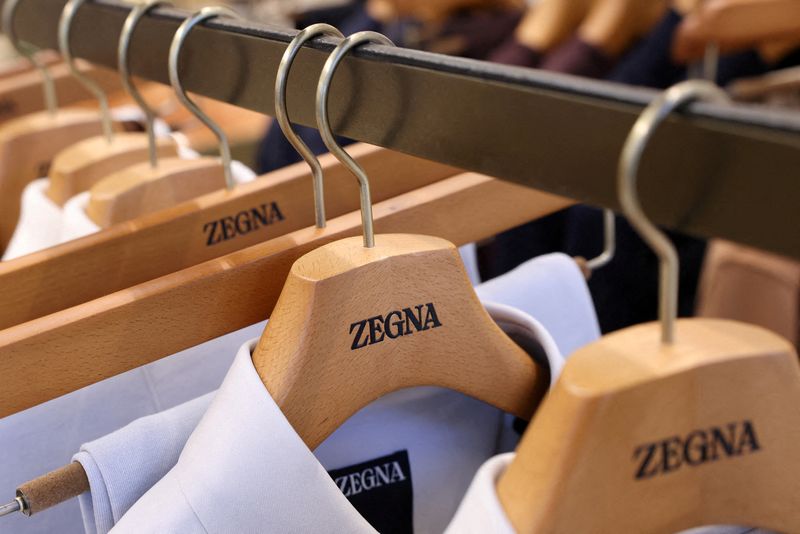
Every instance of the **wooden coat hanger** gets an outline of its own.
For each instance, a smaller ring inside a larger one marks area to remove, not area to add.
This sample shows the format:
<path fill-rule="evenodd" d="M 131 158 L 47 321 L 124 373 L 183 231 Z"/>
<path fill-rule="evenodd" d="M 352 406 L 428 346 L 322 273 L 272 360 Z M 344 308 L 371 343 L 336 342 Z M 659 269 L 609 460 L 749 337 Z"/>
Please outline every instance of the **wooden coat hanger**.
<path fill-rule="evenodd" d="M 88 110 L 68 109 L 60 109 L 54 115 L 47 112 L 36 113 L 7 122 L 0 127 L 0 250 L 4 249 L 11 237 L 18 221 L 21 195 L 26 185 L 35 179 L 46 175 L 54 154 L 77 141 L 98 134 L 102 128 L 96 113 Z"/>
<path fill-rule="evenodd" d="M 484 310 L 470 284 L 454 244 L 440 238 L 409 234 L 385 234 L 374 238 L 370 190 L 366 175 L 336 142 L 327 117 L 327 95 L 336 67 L 349 50 L 366 42 L 392 45 L 387 37 L 374 32 L 359 32 L 343 40 L 334 50 L 324 66 L 317 92 L 317 118 L 322 136 L 329 150 L 359 178 L 363 240 L 352 238 L 332 242 L 300 257 L 292 267 L 267 327 L 253 354 L 253 364 L 286 418 L 312 450 L 353 414 L 382 395 L 410 386 L 435 385 L 457 390 L 522 417 L 529 417 L 546 390 L 548 379 L 527 353 L 503 333 Z"/>
<path fill-rule="evenodd" d="M 337 32 L 334 28 L 313 26 L 297 35 L 284 54 L 276 81 L 276 115 L 285 134 L 312 168 L 299 164 L 278 170 L 247 184 L 240 184 L 232 191 L 216 191 L 187 203 L 139 218 L 135 223 L 119 225 L 97 234 L 12 261 L 0 263 L 0 290 L 9 301 L 20 303 L 14 310 L 0 306 L 0 329 L 46 315 L 299 229 L 315 223 L 324 223 L 324 213 L 314 209 L 304 200 L 312 195 L 312 182 L 321 184 L 323 170 L 333 186 L 324 204 L 333 216 L 339 216 L 358 208 L 355 185 L 348 178 L 350 173 L 332 156 L 323 156 L 319 162 L 292 131 L 286 112 L 286 83 L 291 62 L 302 44 L 316 34 Z M 375 176 L 376 199 L 384 200 L 454 175 L 458 169 L 368 145 L 354 145 L 353 156 Z M 107 272 L 109 261 L 117 266 L 112 273 Z"/>
<path fill-rule="evenodd" d="M 136 6 L 131 12 L 120 36 L 119 57 L 123 78 L 132 95 L 146 112 L 149 126 L 150 161 L 131 166 L 108 176 L 92 187 L 87 213 L 95 223 L 104 228 L 173 206 L 214 191 L 225 189 L 232 190 L 235 184 L 232 177 L 230 144 L 224 131 L 190 99 L 182 85 L 179 74 L 179 59 L 183 44 L 194 26 L 205 20 L 224 15 L 238 17 L 235 12 L 227 8 L 205 8 L 183 22 L 176 32 L 169 53 L 169 75 L 175 94 L 188 110 L 214 133 L 218 140 L 222 157 L 221 163 L 215 158 L 206 157 L 190 160 L 173 157 L 158 161 L 152 122 L 153 113 L 133 86 L 127 66 L 128 61 L 127 54 L 133 32 L 141 19 L 149 10 L 165 3 L 155 0 Z"/>
<path fill-rule="evenodd" d="M 70 0 L 65 5 L 59 24 L 59 42 L 61 54 L 74 75 L 98 100 L 103 121 L 103 135 L 82 140 L 60 152 L 54 160 L 49 176 L 51 181 L 47 191 L 48 197 L 58 205 L 63 205 L 69 198 L 88 189 L 104 177 L 116 171 L 145 160 L 151 155 L 155 143 L 157 153 L 163 157 L 177 156 L 177 144 L 170 138 L 155 140 L 152 136 L 136 132 L 114 134 L 107 96 L 103 90 L 79 72 L 74 66 L 70 45 L 70 37 L 72 22 L 79 9 L 86 0 Z M 127 52 L 129 41 L 128 32 L 122 32 L 119 52 Z M 122 82 L 127 88 L 131 88 L 131 82 L 127 79 Z M 127 75 L 127 58 L 124 57 L 125 66 L 121 66 Z M 148 115 L 148 121 L 152 120 L 152 115 Z M 148 127 L 152 132 L 152 123 Z"/>
<path fill-rule="evenodd" d="M 800 33 L 800 3 L 795 0 L 713 0 L 701 4 L 684 19 L 675 34 L 672 45 L 672 55 L 675 60 L 683 62 L 690 61 L 701 57 L 706 46 L 711 43 L 717 44 L 723 53 L 755 47 L 760 44 L 771 41 L 796 38 Z"/>
<path fill-rule="evenodd" d="M 0 307 L 0 329 L 19 324 L 224 255 L 314 224 L 315 218 L 314 208 L 305 200 L 312 195 L 311 173 L 303 162 L 260 176 L 253 182 L 238 185 L 233 191 L 220 190 L 181 204 L 70 242 L 0 264 L 0 291 L 5 301 L 16 305 Z M 359 143 L 351 149 L 355 158 L 374 176 L 375 198 L 382 201 L 452 176 L 459 171 L 446 165 Z M 358 207 L 357 193 L 346 169 L 330 154 L 320 157 L 321 166 L 331 186 L 325 202 L 330 216 L 342 216 Z M 116 265 L 112 272 L 107 268 L 110 264 Z M 262 218 L 272 222 L 263 225 Z"/>
<path fill-rule="evenodd" d="M 796 505 L 800 489 L 800 372 L 796 351 L 785 339 L 759 327 L 730 321 L 703 319 L 677 319 L 677 254 L 666 236 L 645 218 L 635 193 L 636 172 L 645 146 L 657 126 L 674 109 L 692 99 L 724 99 L 724 93 L 709 82 L 690 81 L 671 88 L 647 108 L 634 127 L 625 146 L 619 168 L 620 201 L 627 218 L 661 258 L 661 340 L 658 322 L 641 325 L 615 332 L 571 355 L 559 380 L 538 411 L 518 447 L 516 457 L 498 481 L 498 496 L 517 533 L 565 532 L 673 532 L 708 524 L 736 524 L 787 532 L 800 532 L 800 508 Z"/>
<path fill-rule="evenodd" d="M 308 226 L 203 263 L 1 331 L 0 332 L 0 418 L 263 320 L 269 317 L 293 263 L 306 253 L 332 241 L 358 235 L 361 228 L 358 211 L 330 219 L 324 229 Z M 572 205 L 571 200 L 472 173 L 454 176 L 383 201 L 374 205 L 375 225 L 383 233 L 418 231 L 438 235 L 457 245 L 478 241 Z M 109 264 L 115 265 L 123 250 L 103 259 L 106 275 Z M 476 211 L 492 210 L 493 217 L 474 217 Z M 184 251 L 180 246 L 163 255 L 182 256 Z M 299 191 L 312 198 L 309 187 Z M 329 199 L 335 191 L 329 186 Z"/>
<path fill-rule="evenodd" d="M 361 228 L 360 213 L 355 211 L 328 221 L 325 229 L 311 226 L 166 276 L 0 332 L 0 418 L 43 402 L 268 318 L 280 295 L 292 264 L 301 256 L 328 243 L 359 234 Z M 569 206 L 573 201 L 477 174 L 468 173 L 454 176 L 381 202 L 374 206 L 374 222 L 382 233 L 414 230 L 439 235 L 458 246 L 477 241 Z M 32 515 L 88 490 L 84 472 L 72 464 L 21 486 L 19 508 Z M 476 211 L 491 210 L 492 218 L 474 217 Z M 308 200 L 312 190 L 302 191 Z M 35 372 L 36 380 L 25 379 Z M 387 170 L 396 172 L 400 167 L 394 166 Z M 329 188 L 329 199 L 336 190 Z M 442 255 L 449 262 L 453 256 Z"/>
<path fill-rule="evenodd" d="M 0 160 L 0 250 L 5 248 L 16 226 L 19 215 L 20 199 L 23 190 L 30 181 L 47 174 L 54 156 L 62 150 L 78 141 L 97 135 L 102 131 L 102 124 L 95 111 L 81 109 L 58 109 L 56 98 L 56 85 L 49 71 L 25 44 L 17 41 L 13 28 L 14 13 L 20 0 L 8 0 L 3 7 L 3 29 L 19 52 L 29 58 L 43 78 L 45 98 L 39 109 L 45 107 L 46 111 L 26 115 L 0 125 L 0 150 L 3 154 Z M 11 80 L 0 82 L 0 95 L 2 95 L 2 84 Z"/>
<path fill-rule="evenodd" d="M 595 0 L 591 8 L 578 29 L 578 33 L 583 40 L 599 48 L 612 57 L 618 57 L 631 47 L 636 39 L 649 32 L 652 28 L 662 17 L 668 6 L 666 0 Z"/>
<path fill-rule="evenodd" d="M 515 31 L 516 40 L 541 53 L 546 53 L 570 37 L 586 17 L 594 0 L 541 0 L 529 8 Z"/>

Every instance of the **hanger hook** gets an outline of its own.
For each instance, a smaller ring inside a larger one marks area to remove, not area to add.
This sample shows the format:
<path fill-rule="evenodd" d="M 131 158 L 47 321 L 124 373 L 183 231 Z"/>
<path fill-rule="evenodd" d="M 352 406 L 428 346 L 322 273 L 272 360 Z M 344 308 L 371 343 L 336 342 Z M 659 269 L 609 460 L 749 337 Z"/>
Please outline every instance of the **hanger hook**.
<path fill-rule="evenodd" d="M 616 232 L 615 215 L 613 211 L 608 209 L 603 209 L 603 216 L 604 248 L 600 255 L 596 257 L 586 261 L 586 266 L 590 271 L 594 271 L 606 265 L 611 262 L 615 254 L 616 248 Z"/>
<path fill-rule="evenodd" d="M 636 121 L 625 142 L 618 166 L 617 183 L 619 200 L 624 214 L 637 232 L 657 255 L 660 260 L 659 293 L 659 317 L 662 327 L 662 342 L 668 344 L 674 341 L 674 327 L 677 316 L 678 286 L 678 257 L 675 248 L 667 236 L 647 218 L 640 204 L 637 191 L 637 176 L 640 162 L 646 146 L 651 139 L 658 126 L 675 110 L 690 102 L 698 100 L 722 103 L 729 102 L 727 94 L 714 84 L 703 80 L 690 80 L 675 85 L 665 91 L 650 103 Z"/>
<path fill-rule="evenodd" d="M 58 34 L 58 38 L 60 53 L 66 61 L 71 74 L 91 92 L 99 102 L 104 135 L 110 144 L 113 140 L 113 129 L 108 100 L 106 94 L 96 82 L 78 70 L 75 64 L 75 61 L 70 49 L 70 37 L 72 24 L 77 13 L 80 7 L 84 4 L 86 0 L 69 0 L 66 4 L 63 10 L 59 21 Z"/>
<path fill-rule="evenodd" d="M 179 64 L 180 54 L 186 39 L 195 25 L 207 20 L 221 16 L 227 16 L 239 19 L 240 15 L 235 11 L 229 8 L 218 6 L 220 7 L 205 7 L 188 18 L 180 25 L 173 38 L 169 53 L 169 76 L 171 84 L 181 102 L 188 109 L 206 126 L 213 132 L 218 139 L 226 185 L 229 191 L 235 186 L 231 170 L 231 153 L 228 138 L 223 129 L 198 107 L 189 97 L 181 82 L 179 72 Z"/>
<path fill-rule="evenodd" d="M 55 85 L 49 70 L 41 60 L 37 58 L 35 53 L 37 49 L 28 43 L 19 41 L 14 26 L 14 21 L 17 8 L 22 0 L 7 0 L 3 6 L 2 19 L 2 25 L 3 31 L 7 36 L 17 52 L 27 58 L 36 69 L 40 72 L 43 77 L 43 85 L 45 105 L 47 110 L 51 116 L 56 115 L 58 106 Z"/>
<path fill-rule="evenodd" d="M 145 116 L 145 123 L 148 140 L 149 161 L 152 168 L 156 168 L 158 164 L 154 124 L 156 114 L 143 97 L 133 82 L 130 67 L 129 49 L 134 31 L 143 17 L 154 8 L 171 4 L 160 0 L 150 0 L 142 4 L 137 4 L 130 12 L 121 30 L 118 48 L 118 66 L 123 86 L 128 93 L 138 105 Z"/>
<path fill-rule="evenodd" d="M 368 42 L 390 46 L 396 46 L 389 38 L 379 33 L 370 31 L 362 31 L 351 35 L 338 44 L 326 61 L 318 85 L 316 99 L 316 117 L 320 133 L 325 144 L 332 154 L 355 175 L 358 180 L 360 188 L 360 198 L 364 243 L 365 248 L 374 248 L 374 235 L 372 205 L 368 178 L 362 167 L 337 143 L 329 121 L 328 108 L 328 100 L 329 92 L 335 70 L 348 51 L 360 45 Z"/>
<path fill-rule="evenodd" d="M 306 42 L 319 36 L 326 35 L 344 38 L 343 34 L 337 29 L 329 24 L 318 23 L 309 26 L 298 33 L 288 46 L 282 57 L 278 68 L 275 87 L 275 114 L 279 125 L 286 138 L 300 154 L 311 168 L 313 178 L 316 226 L 323 229 L 326 225 L 326 219 L 322 168 L 316 156 L 295 132 L 289 119 L 286 98 L 288 79 L 291 66 L 298 52 Z"/>

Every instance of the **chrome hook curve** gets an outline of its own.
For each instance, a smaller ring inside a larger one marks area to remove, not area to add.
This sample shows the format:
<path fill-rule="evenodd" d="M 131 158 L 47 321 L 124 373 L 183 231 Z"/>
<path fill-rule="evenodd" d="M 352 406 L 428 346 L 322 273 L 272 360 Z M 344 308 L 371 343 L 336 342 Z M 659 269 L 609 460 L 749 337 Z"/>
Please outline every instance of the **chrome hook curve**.
<path fill-rule="evenodd" d="M 24 56 L 39 71 L 43 78 L 43 85 L 45 108 L 52 117 L 57 113 L 58 104 L 55 83 L 49 70 L 45 64 L 35 56 L 36 49 L 33 46 L 19 40 L 14 27 L 14 20 L 17 8 L 22 0 L 6 0 L 3 6 L 2 17 L 2 28 L 17 52 Z"/>
<path fill-rule="evenodd" d="M 318 23 L 309 26 L 298 33 L 288 46 L 282 57 L 278 68 L 275 87 L 275 113 L 279 126 L 287 139 L 311 168 L 313 178 L 316 226 L 323 229 L 326 225 L 326 215 L 325 211 L 323 175 L 321 165 L 317 157 L 300 137 L 295 132 L 288 116 L 288 110 L 286 101 L 288 78 L 291 66 L 298 52 L 306 42 L 322 35 L 334 36 L 344 38 L 343 34 L 338 29 L 328 24 Z"/>
<path fill-rule="evenodd" d="M 204 21 L 221 16 L 228 16 L 234 18 L 241 18 L 237 12 L 229 8 L 218 6 L 220 7 L 205 7 L 188 18 L 179 26 L 172 40 L 169 53 L 169 76 L 171 84 L 183 105 L 188 109 L 207 127 L 213 132 L 219 141 L 221 156 L 227 190 L 233 189 L 234 183 L 231 168 L 232 157 L 228 137 L 219 125 L 215 122 L 190 99 L 181 81 L 179 71 L 179 64 L 180 54 L 186 39 L 196 25 Z"/>
<path fill-rule="evenodd" d="M 156 168 L 158 163 L 157 158 L 157 150 L 154 127 L 155 113 L 143 97 L 133 82 L 130 67 L 129 51 L 133 34 L 140 21 L 148 12 L 157 7 L 171 5 L 170 3 L 160 0 L 150 0 L 142 4 L 137 4 L 131 11 L 125 21 L 120 34 L 118 49 L 118 66 L 123 86 L 128 94 L 132 97 L 144 114 L 146 131 L 148 138 L 148 145 L 149 161 L 152 168 Z"/>
<path fill-rule="evenodd" d="M 60 52 L 65 60 L 72 75 L 92 93 L 99 102 L 104 135 L 110 144 L 113 140 L 113 128 L 107 95 L 96 82 L 84 74 L 76 67 L 69 43 L 71 34 L 72 24 L 79 9 L 87 0 L 69 0 L 65 5 L 60 17 L 58 29 L 58 40 Z"/>
<path fill-rule="evenodd" d="M 328 106 L 328 99 L 332 80 L 336 69 L 341 61 L 350 50 L 362 44 L 371 43 L 394 46 L 393 42 L 387 37 L 379 33 L 370 31 L 361 31 L 346 38 L 334 49 L 324 65 L 317 89 L 316 104 L 316 116 L 320 133 L 325 144 L 333 155 L 353 173 L 359 182 L 361 210 L 364 244 L 366 248 L 374 248 L 374 231 L 371 196 L 368 178 L 362 167 L 337 143 L 329 121 Z"/>
<path fill-rule="evenodd" d="M 637 176 L 642 156 L 647 145 L 658 127 L 673 111 L 690 102 L 698 100 L 713 102 L 730 102 L 727 94 L 715 84 L 702 80 L 690 80 L 675 85 L 665 91 L 651 102 L 640 115 L 626 139 L 618 164 L 617 180 L 618 194 L 623 213 L 637 232 L 656 254 L 660 261 L 659 288 L 659 317 L 662 327 L 662 342 L 669 344 L 674 341 L 675 324 L 677 317 L 679 265 L 677 251 L 667 236 L 647 218 L 641 206 L 637 191 Z"/>

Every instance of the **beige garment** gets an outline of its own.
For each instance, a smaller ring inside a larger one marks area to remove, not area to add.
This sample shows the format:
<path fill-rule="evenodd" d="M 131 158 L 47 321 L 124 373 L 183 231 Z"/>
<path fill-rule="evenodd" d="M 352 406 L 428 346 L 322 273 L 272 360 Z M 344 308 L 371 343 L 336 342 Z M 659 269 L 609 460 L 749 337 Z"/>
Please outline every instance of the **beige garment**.
<path fill-rule="evenodd" d="M 781 335 L 798 347 L 800 340 L 800 262 L 784 257 L 721 240 L 710 241 L 704 265 L 698 297 L 698 316 L 733 319 L 762 326 Z"/>

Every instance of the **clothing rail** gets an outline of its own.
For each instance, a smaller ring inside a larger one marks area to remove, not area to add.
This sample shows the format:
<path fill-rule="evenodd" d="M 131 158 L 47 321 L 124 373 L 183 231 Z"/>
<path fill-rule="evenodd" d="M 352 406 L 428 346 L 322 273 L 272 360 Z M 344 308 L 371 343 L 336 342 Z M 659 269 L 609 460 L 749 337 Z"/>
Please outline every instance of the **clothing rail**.
<path fill-rule="evenodd" d="M 367 45 L 345 59 L 333 83 L 330 104 L 332 123 L 337 134 L 569 197 L 596 206 L 618 209 L 615 174 L 618 157 L 628 130 L 655 92 L 573 77 L 385 46 Z M 696 104 L 661 128 L 645 154 L 639 179 L 640 195 L 648 215 L 659 224 L 694 235 L 725 238 L 800 259 L 800 113 L 780 113 L 747 107 Z M 193 31 L 186 44 L 181 72 L 186 88 L 196 93 L 273 115 L 273 88 L 280 56 L 296 32 L 266 25 L 222 19 Z M 71 43 L 76 56 L 116 69 L 116 49 L 119 32 L 129 8 L 115 0 L 98 0 L 81 8 L 75 20 Z M 186 13 L 172 9 L 157 9 L 143 22 L 132 40 L 132 73 L 148 79 L 167 83 L 167 53 L 171 37 Z M 321 67 L 335 41 L 321 39 L 299 54 L 289 79 L 289 111 L 293 122 L 315 127 L 313 96 Z M 56 48 L 57 21 L 65 0 L 22 0 L 14 25 L 20 38 L 43 48 Z M 491 217 L 492 213 L 475 213 L 476 217 Z"/>

